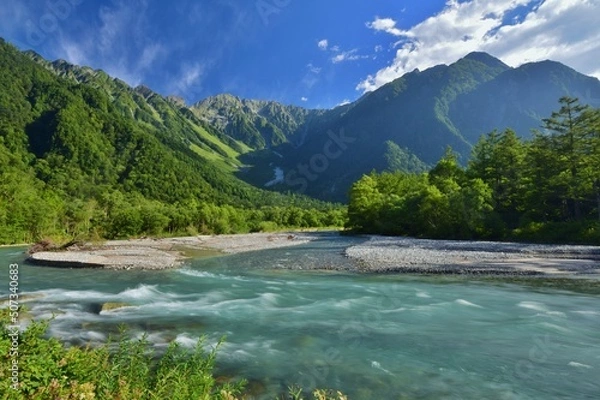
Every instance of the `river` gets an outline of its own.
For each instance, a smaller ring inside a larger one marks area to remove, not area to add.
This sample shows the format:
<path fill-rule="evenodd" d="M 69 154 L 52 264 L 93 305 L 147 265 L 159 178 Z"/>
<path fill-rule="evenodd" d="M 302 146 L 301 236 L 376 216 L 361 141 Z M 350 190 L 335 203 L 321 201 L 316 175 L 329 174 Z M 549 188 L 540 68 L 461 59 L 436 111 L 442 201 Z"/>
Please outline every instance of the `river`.
<path fill-rule="evenodd" d="M 482 281 L 460 278 L 396 275 L 365 275 L 307 270 L 301 268 L 314 263 L 332 265 L 349 262 L 340 252 L 353 238 L 330 238 L 295 247 L 192 260 L 179 270 L 151 271 L 68 270 L 25 265 L 22 249 L 0 249 L 0 264 L 20 263 L 20 291 L 37 297 L 27 304 L 34 317 L 54 317 L 49 333 L 71 344 L 102 343 L 124 323 L 136 336 L 145 332 L 159 350 L 171 339 L 193 347 L 200 336 L 206 336 L 206 347 L 214 346 L 222 337 L 226 338 L 218 354 L 218 374 L 248 378 L 258 399 L 273 399 L 291 384 L 343 390 L 351 399 L 597 399 L 600 392 L 600 294 L 494 280 Z M 108 312 L 98 312 L 106 302 L 120 302 L 129 306 Z M 9 285 L 3 283 L 0 294 L 7 295 Z"/>

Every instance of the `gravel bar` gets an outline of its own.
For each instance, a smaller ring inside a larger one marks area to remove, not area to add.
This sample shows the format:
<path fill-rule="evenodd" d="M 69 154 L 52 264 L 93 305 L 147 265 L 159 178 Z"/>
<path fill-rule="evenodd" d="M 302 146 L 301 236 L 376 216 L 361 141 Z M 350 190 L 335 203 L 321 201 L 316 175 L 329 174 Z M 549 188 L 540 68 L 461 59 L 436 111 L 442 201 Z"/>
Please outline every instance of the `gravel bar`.
<path fill-rule="evenodd" d="M 600 246 L 547 245 L 495 242 L 472 241 L 432 240 L 405 238 L 396 238 L 373 236 L 363 243 L 348 247 L 345 251 L 346 256 L 358 262 L 359 268 L 363 272 L 386 273 L 450 274 L 499 275 L 549 275 L 582 274 L 600 274 Z"/>

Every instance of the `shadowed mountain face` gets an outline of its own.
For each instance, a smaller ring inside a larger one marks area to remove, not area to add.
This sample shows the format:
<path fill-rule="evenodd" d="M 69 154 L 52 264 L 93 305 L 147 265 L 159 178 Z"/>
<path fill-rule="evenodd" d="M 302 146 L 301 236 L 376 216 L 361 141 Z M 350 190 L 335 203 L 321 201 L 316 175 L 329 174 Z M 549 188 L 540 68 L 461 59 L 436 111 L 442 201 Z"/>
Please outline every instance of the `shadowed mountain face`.
<path fill-rule="evenodd" d="M 227 186 L 236 187 L 234 175 L 257 187 L 286 192 L 297 192 L 328 200 L 345 201 L 349 186 L 363 174 L 375 170 L 399 170 L 417 172 L 425 170 L 440 158 L 447 146 L 451 146 L 467 161 L 472 147 L 481 135 L 496 129 L 512 128 L 520 135 L 526 137 L 557 107 L 559 98 L 566 95 L 579 98 L 580 103 L 600 107 L 600 81 L 581 74 L 562 64 L 550 61 L 526 64 L 516 69 L 485 53 L 472 53 L 450 65 L 440 65 L 423 71 L 415 70 L 350 104 L 330 110 L 311 110 L 270 101 L 240 99 L 226 94 L 208 98 L 190 107 L 175 96 L 163 97 L 144 86 L 133 88 L 101 71 L 75 66 L 63 61 L 48 62 L 35 53 L 27 52 L 28 57 L 56 75 L 81 86 L 102 92 L 110 99 L 109 114 L 114 112 L 135 122 L 136 126 L 152 133 L 163 145 L 194 158 L 205 165 L 216 186 L 222 186 L 221 181 L 233 179 Z M 47 141 L 39 140 L 40 146 L 51 143 L 51 135 Z M 44 114 L 38 122 L 45 118 L 53 120 L 52 115 Z"/>
<path fill-rule="evenodd" d="M 344 201 L 350 185 L 363 174 L 375 170 L 391 169 L 417 172 L 436 162 L 449 145 L 460 154 L 463 162 L 467 161 L 472 147 L 481 135 L 496 129 L 512 128 L 521 136 L 528 137 L 532 130 L 540 127 L 542 118 L 548 117 L 557 106 L 559 97 L 567 95 L 580 98 L 581 103 L 596 107 L 600 106 L 600 81 L 581 74 L 562 64 L 550 61 L 526 64 L 516 69 L 485 53 L 472 53 L 450 65 L 441 65 L 422 71 L 415 70 L 348 105 L 324 112 L 310 112 L 307 119 L 295 118 L 296 129 L 289 129 L 286 134 L 287 142 L 275 143 L 267 150 L 247 154 L 242 158 L 254 167 L 239 175 L 257 186 L 273 180 L 271 169 L 280 168 L 286 178 L 271 187 L 276 189 L 298 191 L 320 198 Z M 223 109 L 211 111 L 219 116 L 222 126 L 230 123 Z"/>

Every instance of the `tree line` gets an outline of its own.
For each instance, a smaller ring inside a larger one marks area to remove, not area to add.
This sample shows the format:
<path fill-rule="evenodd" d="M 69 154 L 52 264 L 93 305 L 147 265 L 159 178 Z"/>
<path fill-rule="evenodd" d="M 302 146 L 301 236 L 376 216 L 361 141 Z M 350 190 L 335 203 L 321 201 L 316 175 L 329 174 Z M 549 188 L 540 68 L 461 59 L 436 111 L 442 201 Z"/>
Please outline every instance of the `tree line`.
<path fill-rule="evenodd" d="M 502 132 L 495 131 L 483 136 L 473 148 L 471 157 L 465 168 L 460 165 L 457 155 L 449 148 L 435 167 L 427 173 L 418 174 L 394 173 L 372 173 L 364 176 L 351 187 L 350 195 L 348 228 L 358 232 L 438 238 L 512 240 L 600 243 L 600 110 L 580 104 L 577 98 L 563 97 L 559 100 L 560 109 L 544 120 L 541 130 L 534 131 L 532 139 L 524 140 L 509 128 Z"/>

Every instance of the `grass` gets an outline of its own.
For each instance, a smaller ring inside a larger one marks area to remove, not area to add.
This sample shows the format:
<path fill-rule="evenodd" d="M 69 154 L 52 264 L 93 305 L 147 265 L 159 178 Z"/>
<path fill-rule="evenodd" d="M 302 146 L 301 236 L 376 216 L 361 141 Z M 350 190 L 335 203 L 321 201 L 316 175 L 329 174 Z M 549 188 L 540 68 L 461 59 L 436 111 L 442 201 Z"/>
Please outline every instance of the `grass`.
<path fill-rule="evenodd" d="M 225 144 L 217 138 L 210 134 L 200 127 L 196 127 L 195 131 L 198 133 L 200 137 L 212 143 L 220 148 L 232 159 L 236 159 L 240 155 L 237 151 Z M 248 152 L 252 150 L 249 146 L 245 145 L 243 142 L 237 141 L 244 151 L 244 152 Z"/>
<path fill-rule="evenodd" d="M 238 160 L 232 159 L 227 159 L 221 155 L 215 152 L 211 149 L 207 150 L 195 144 L 191 144 L 190 149 L 200 156 L 217 164 L 218 164 L 221 169 L 231 172 L 237 171 L 240 165 Z M 230 163 L 235 163 L 236 165 L 235 167 Z"/>

